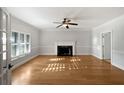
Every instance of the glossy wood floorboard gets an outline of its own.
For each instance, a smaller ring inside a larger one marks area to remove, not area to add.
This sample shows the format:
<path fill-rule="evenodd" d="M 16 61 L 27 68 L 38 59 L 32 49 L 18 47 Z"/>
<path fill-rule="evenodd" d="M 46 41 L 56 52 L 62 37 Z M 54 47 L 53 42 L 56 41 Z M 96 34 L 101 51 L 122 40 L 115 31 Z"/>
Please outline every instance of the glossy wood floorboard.
<path fill-rule="evenodd" d="M 60 84 L 61 85 L 68 85 L 88 84 L 124 84 L 124 71 L 117 68 L 113 66 L 107 62 L 100 60 L 92 56 L 75 56 L 71 57 L 57 56 L 39 56 L 31 60 L 25 64 L 16 69 L 12 72 L 12 84 L 20 84 L 39 85 L 39 84 L 51 85 L 55 84 L 56 85 Z"/>

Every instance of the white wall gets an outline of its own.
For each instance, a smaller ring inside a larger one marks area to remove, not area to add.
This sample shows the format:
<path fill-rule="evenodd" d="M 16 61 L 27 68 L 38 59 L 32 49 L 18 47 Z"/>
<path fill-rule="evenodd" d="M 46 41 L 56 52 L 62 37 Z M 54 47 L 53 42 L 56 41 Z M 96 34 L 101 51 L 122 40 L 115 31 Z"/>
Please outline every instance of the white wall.
<path fill-rule="evenodd" d="M 69 28 L 71 29 L 59 28 L 56 28 L 52 29 L 45 29 L 40 32 L 40 54 L 43 55 L 56 55 L 55 50 L 55 43 L 58 41 L 76 41 L 76 52 L 75 50 L 76 53 L 74 54 L 79 55 L 86 55 L 91 54 L 91 31 L 82 31 L 79 29 L 73 29 Z"/>
<path fill-rule="evenodd" d="M 12 16 L 11 19 L 11 31 L 16 31 L 30 33 L 31 35 L 31 53 L 27 55 L 24 57 L 22 57 L 16 60 L 12 61 L 12 64 L 15 64 L 15 66 L 19 65 L 23 63 L 31 58 L 35 57 L 35 56 L 39 55 L 39 30 L 36 28 L 18 19 Z"/>
<path fill-rule="evenodd" d="M 112 47 L 112 64 L 122 69 L 124 69 L 124 40 L 123 42 L 124 38 L 124 16 L 121 16 L 115 19 L 112 19 L 114 20 L 108 22 L 93 29 L 93 33 L 91 34 L 93 34 L 92 38 L 93 42 L 92 40 L 92 47 L 93 45 L 92 49 L 92 53 L 93 55 L 98 57 L 101 58 L 102 58 L 102 54 L 101 56 L 102 53 L 101 46 L 102 48 L 101 44 L 102 46 L 101 33 L 103 32 L 112 31 L 112 44 L 113 42 Z"/>

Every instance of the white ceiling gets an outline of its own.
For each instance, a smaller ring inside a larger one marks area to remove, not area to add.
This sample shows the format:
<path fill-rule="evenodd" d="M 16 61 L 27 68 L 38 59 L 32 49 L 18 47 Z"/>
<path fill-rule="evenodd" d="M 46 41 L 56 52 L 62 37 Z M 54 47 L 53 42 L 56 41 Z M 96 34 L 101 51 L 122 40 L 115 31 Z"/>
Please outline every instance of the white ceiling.
<path fill-rule="evenodd" d="M 47 28 L 54 28 L 58 25 L 57 24 L 53 24 L 53 22 L 60 22 L 64 19 L 62 18 L 71 18 L 72 22 L 75 22 L 79 24 L 78 26 L 72 26 L 69 28 L 79 28 L 90 29 L 106 22 L 124 14 L 124 8 L 115 7 L 117 8 L 108 7 L 104 8 L 106 7 L 101 8 L 103 7 L 35 7 L 24 7 L 8 7 L 7 9 L 11 14 L 12 15 L 32 25 L 40 29 Z"/>

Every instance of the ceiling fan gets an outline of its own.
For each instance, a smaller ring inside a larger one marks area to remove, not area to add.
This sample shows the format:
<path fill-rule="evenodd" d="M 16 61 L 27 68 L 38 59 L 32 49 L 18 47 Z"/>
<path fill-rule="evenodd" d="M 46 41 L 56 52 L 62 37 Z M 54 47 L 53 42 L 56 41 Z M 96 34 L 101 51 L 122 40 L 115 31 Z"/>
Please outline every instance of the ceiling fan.
<path fill-rule="evenodd" d="M 70 19 L 66 18 L 63 18 L 65 19 L 61 22 L 55 22 L 53 23 L 59 24 L 61 24 L 56 27 L 57 28 L 58 28 L 62 26 L 64 26 L 68 29 L 69 29 L 69 25 L 73 25 L 77 26 L 79 24 L 75 23 L 72 23 Z"/>

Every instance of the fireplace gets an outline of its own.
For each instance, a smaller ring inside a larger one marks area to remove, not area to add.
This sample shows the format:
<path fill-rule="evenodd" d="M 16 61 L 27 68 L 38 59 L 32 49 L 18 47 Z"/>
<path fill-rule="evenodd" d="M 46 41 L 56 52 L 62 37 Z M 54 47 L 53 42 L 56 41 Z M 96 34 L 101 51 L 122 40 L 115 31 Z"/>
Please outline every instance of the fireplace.
<path fill-rule="evenodd" d="M 75 54 L 75 45 L 76 41 L 57 41 L 55 44 L 55 54 L 59 56 L 59 55 L 64 56 L 74 56 Z"/>
<path fill-rule="evenodd" d="M 72 46 L 57 46 L 57 55 L 60 56 L 72 56 L 73 52 L 72 48 L 73 50 Z"/>

